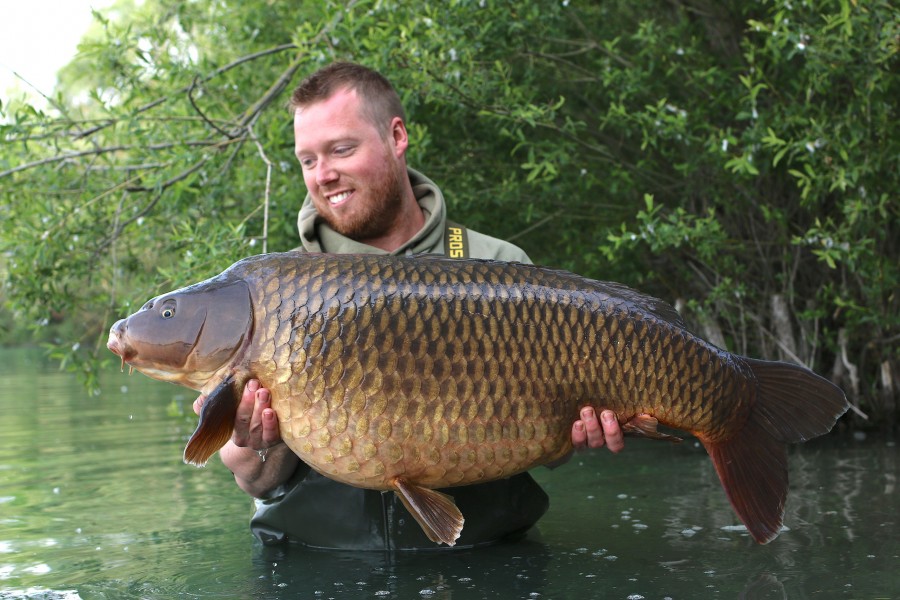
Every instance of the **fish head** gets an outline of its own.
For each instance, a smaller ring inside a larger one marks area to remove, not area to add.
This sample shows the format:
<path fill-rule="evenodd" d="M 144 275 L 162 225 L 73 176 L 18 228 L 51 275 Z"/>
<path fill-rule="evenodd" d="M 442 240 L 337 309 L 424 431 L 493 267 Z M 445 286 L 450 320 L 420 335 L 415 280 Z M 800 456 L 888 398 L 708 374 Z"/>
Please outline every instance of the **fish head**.
<path fill-rule="evenodd" d="M 179 384 L 197 390 L 202 389 L 224 369 L 234 364 L 249 340 L 253 325 L 253 308 L 248 284 L 242 280 L 210 280 L 153 298 L 132 315 L 118 321 L 111 327 L 107 347 L 133 368 L 153 378 Z"/>

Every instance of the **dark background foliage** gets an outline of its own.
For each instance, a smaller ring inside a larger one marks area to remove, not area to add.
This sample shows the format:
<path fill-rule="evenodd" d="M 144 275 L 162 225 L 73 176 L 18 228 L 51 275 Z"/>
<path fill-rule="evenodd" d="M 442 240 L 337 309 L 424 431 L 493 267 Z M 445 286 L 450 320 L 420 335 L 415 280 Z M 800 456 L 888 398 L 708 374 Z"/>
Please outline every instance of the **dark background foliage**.
<path fill-rule="evenodd" d="M 392 0 L 303 3 L 147 0 L 138 7 L 126 2 L 100 15 L 44 110 L 14 98 L 3 100 L 0 156 L 1 330 L 7 342 L 45 341 L 62 363 L 92 379 L 98 367 L 111 364 L 104 347 L 108 325 L 157 292 L 213 275 L 241 256 L 296 246 L 295 216 L 306 190 L 292 154 L 291 118 L 285 107 L 290 90 L 304 75 L 337 58 L 359 61 L 386 73 L 405 99 L 413 144 L 408 159 L 443 187 L 454 220 L 522 246 L 536 262 L 633 285 L 675 303 L 698 331 L 734 352 L 803 363 L 841 384 L 870 421 L 855 417 L 857 426 L 895 426 L 900 332 L 898 244 L 900 149 L 897 139 L 899 12 L 891 2 L 691 1 L 580 2 L 460 0 L 420 6 Z"/>

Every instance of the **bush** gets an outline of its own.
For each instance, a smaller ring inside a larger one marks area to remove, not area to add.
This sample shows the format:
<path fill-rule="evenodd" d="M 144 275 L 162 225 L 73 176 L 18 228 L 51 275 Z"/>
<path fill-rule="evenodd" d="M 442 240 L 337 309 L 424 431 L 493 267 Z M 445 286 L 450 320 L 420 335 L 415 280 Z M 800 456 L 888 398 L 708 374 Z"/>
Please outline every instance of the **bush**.
<path fill-rule="evenodd" d="M 361 61 L 385 73 L 400 91 L 408 110 L 413 145 L 408 158 L 443 187 L 455 220 L 523 246 L 536 261 L 634 285 L 679 304 L 699 330 L 735 352 L 801 362 L 833 377 L 878 424 L 896 423 L 898 343 L 898 143 L 895 137 L 899 17 L 888 2 L 671 2 L 649 1 L 589 3 L 464 0 L 413 7 L 407 2 L 236 3 L 147 1 L 130 12 L 98 22 L 45 113 L 20 102 L 4 102 L 0 164 L 0 208 L 8 309 L 19 322 L 39 326 L 52 314 L 81 325 L 79 339 L 60 342 L 71 365 L 92 372 L 109 324 L 157 291 L 209 276 L 242 255 L 295 246 L 294 215 L 305 193 L 292 153 L 290 116 L 283 110 L 287 90 L 303 75 L 336 58 Z"/>

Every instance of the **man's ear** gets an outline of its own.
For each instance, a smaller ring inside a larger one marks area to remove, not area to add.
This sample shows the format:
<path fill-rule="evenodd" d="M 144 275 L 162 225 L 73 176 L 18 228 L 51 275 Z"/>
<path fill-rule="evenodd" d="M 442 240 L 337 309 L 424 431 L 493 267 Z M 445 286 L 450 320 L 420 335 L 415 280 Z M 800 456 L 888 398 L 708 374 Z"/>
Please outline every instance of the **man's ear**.
<path fill-rule="evenodd" d="M 404 155 L 409 143 L 407 130 L 401 117 L 394 117 L 391 122 L 390 127 L 391 142 L 394 150 L 395 155 L 399 158 Z"/>

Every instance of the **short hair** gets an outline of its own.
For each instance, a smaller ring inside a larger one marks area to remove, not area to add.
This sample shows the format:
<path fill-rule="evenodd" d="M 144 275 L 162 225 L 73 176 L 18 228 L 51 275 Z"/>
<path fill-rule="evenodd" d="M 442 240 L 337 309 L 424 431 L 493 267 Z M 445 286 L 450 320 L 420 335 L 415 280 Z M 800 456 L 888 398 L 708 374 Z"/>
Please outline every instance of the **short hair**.
<path fill-rule="evenodd" d="M 326 100 L 338 91 L 347 89 L 354 90 L 362 100 L 362 115 L 377 127 L 388 124 L 394 117 L 399 117 L 405 121 L 405 113 L 398 94 L 388 79 L 376 71 L 355 63 L 339 61 L 330 64 L 307 76 L 294 90 L 291 97 L 289 107 L 292 113 L 301 108 Z"/>

